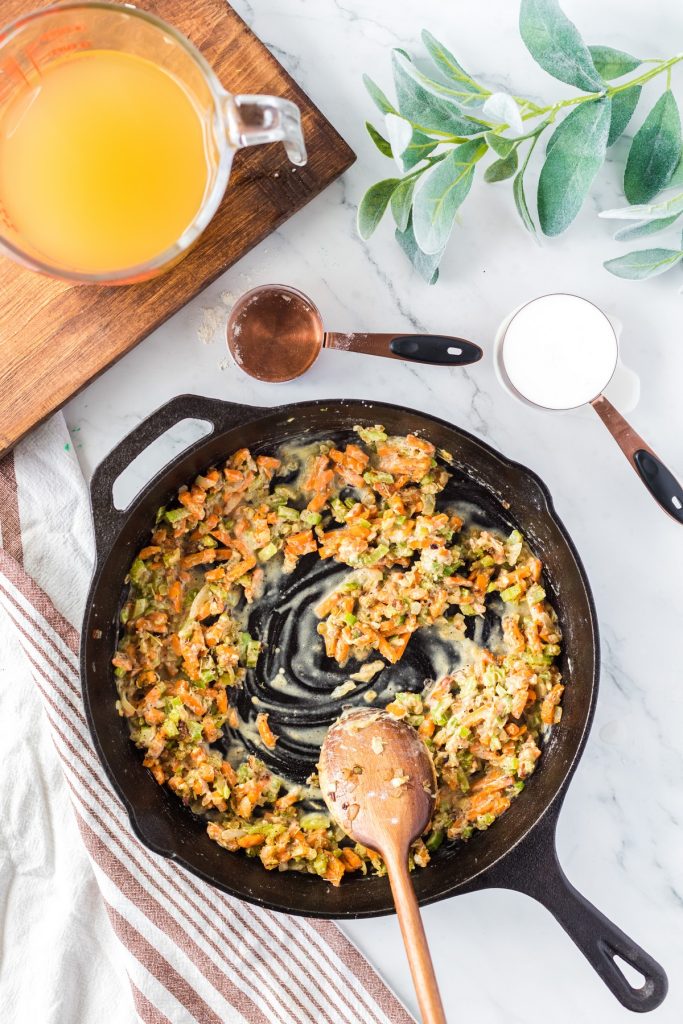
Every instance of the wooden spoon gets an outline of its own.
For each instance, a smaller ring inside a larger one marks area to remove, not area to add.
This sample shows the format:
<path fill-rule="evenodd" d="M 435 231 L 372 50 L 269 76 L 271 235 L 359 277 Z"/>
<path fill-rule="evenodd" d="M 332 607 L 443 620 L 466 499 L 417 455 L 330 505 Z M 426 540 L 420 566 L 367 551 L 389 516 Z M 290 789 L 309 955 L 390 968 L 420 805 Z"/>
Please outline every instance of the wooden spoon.
<path fill-rule="evenodd" d="M 407 866 L 410 844 L 424 832 L 432 817 L 436 793 L 436 774 L 430 753 L 414 728 L 383 711 L 360 709 L 348 712 L 330 728 L 322 746 L 319 764 L 319 777 L 323 796 L 333 818 L 352 839 L 381 854 L 386 866 L 413 980 L 424 1024 L 447 1024 L 419 909 Z"/>

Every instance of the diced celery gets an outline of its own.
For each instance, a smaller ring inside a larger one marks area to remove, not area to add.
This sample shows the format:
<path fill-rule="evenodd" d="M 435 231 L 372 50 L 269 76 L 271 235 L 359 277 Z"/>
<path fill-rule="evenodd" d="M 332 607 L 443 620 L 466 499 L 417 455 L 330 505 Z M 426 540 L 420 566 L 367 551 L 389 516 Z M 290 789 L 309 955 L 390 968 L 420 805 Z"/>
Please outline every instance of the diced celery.
<path fill-rule="evenodd" d="M 258 558 L 260 562 L 265 562 L 271 559 L 277 552 L 277 546 L 271 542 L 258 551 Z"/>
<path fill-rule="evenodd" d="M 310 526 L 314 526 L 320 523 L 322 518 L 321 514 L 307 509 L 304 509 L 300 515 L 301 521 Z"/>
<path fill-rule="evenodd" d="M 345 613 L 344 620 L 348 626 L 353 626 L 357 621 L 357 616 L 351 613 Z"/>
<path fill-rule="evenodd" d="M 367 554 L 363 560 L 364 564 L 371 565 L 376 563 L 386 556 L 390 550 L 387 544 L 379 544 L 375 549 Z"/>
<path fill-rule="evenodd" d="M 311 812 L 303 815 L 300 819 L 299 824 L 304 831 L 311 831 L 328 828 L 331 824 L 331 820 L 329 816 L 320 812 Z"/>
<path fill-rule="evenodd" d="M 199 742 L 203 737 L 202 723 L 191 719 L 187 723 L 190 739 L 194 743 Z"/>
<path fill-rule="evenodd" d="M 365 428 L 358 426 L 353 428 L 363 441 L 369 444 L 387 441 L 387 435 L 383 428 L 379 425 Z"/>
<path fill-rule="evenodd" d="M 436 704 L 432 709 L 430 713 L 431 717 L 437 726 L 444 726 L 448 720 L 448 716 L 446 713 L 450 707 L 451 703 L 451 698 L 448 696 Z"/>
<path fill-rule="evenodd" d="M 165 518 L 169 523 L 174 524 L 188 516 L 190 511 L 183 507 L 182 508 L 172 509 L 165 512 Z"/>
<path fill-rule="evenodd" d="M 475 823 L 477 829 L 484 830 L 488 828 L 495 820 L 495 815 L 488 813 L 478 816 Z"/>
<path fill-rule="evenodd" d="M 379 471 L 366 471 L 363 475 L 364 481 L 370 485 L 377 483 L 394 484 L 394 478 L 392 474 Z"/>
<path fill-rule="evenodd" d="M 542 586 L 533 583 L 529 588 L 527 594 L 527 599 L 530 604 L 535 604 L 540 602 L 545 599 L 546 593 Z"/>
<path fill-rule="evenodd" d="M 501 598 L 506 602 L 514 603 L 519 599 L 522 589 L 520 584 L 515 584 L 512 586 L 507 588 L 501 592 Z"/>
<path fill-rule="evenodd" d="M 327 871 L 328 859 L 325 853 L 319 852 L 313 862 L 312 866 L 315 873 L 322 876 Z"/>
<path fill-rule="evenodd" d="M 291 521 L 296 521 L 300 519 L 300 514 L 298 510 L 287 505 L 284 504 L 279 506 L 277 513 L 280 519 Z"/>
<path fill-rule="evenodd" d="M 256 667 L 261 648 L 261 641 L 253 640 L 249 642 L 247 647 L 245 661 L 247 667 L 252 668 Z"/>
<path fill-rule="evenodd" d="M 341 523 L 346 521 L 347 509 L 343 502 L 338 498 L 333 498 L 330 503 L 330 505 L 334 519 Z"/>
<path fill-rule="evenodd" d="M 430 853 L 434 852 L 442 845 L 444 837 L 444 829 L 436 829 L 431 832 L 426 841 L 425 844 Z"/>
<path fill-rule="evenodd" d="M 283 484 L 275 485 L 274 492 L 274 496 L 285 503 L 291 500 L 295 500 L 297 497 L 297 493 L 293 488 Z"/>
<path fill-rule="evenodd" d="M 144 562 L 140 558 L 136 558 L 133 563 L 129 572 L 130 580 L 136 584 L 140 585 L 148 575 L 148 570 Z"/>
<path fill-rule="evenodd" d="M 143 615 L 147 607 L 148 603 L 146 599 L 142 598 L 138 598 L 135 602 L 132 613 L 132 616 L 135 620 Z"/>
<path fill-rule="evenodd" d="M 511 566 L 515 565 L 521 553 L 523 542 L 523 536 L 518 530 L 514 530 L 510 533 L 505 546 L 507 563 Z"/>

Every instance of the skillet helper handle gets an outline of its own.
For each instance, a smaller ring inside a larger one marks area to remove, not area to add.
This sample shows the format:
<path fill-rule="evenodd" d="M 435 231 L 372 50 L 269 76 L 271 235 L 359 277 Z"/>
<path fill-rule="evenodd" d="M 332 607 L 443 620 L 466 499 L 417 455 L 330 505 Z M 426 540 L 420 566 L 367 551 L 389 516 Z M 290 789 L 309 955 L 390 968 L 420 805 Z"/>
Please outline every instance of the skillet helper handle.
<path fill-rule="evenodd" d="M 663 510 L 679 523 L 683 525 L 683 488 L 671 472 L 643 439 L 630 425 L 604 395 L 599 395 L 591 404 L 637 473 L 647 489 Z"/>
<path fill-rule="evenodd" d="M 117 508 L 114 503 L 113 488 L 115 482 L 128 466 L 158 438 L 184 419 L 206 420 L 214 430 L 246 422 L 259 411 L 252 408 L 201 396 L 181 395 L 173 399 L 158 409 L 127 434 L 95 468 L 90 484 L 90 492 L 96 550 L 98 560 L 106 553 L 117 536 L 126 515 L 126 510 Z"/>
<path fill-rule="evenodd" d="M 483 356 L 482 348 L 472 342 L 460 338 L 436 335 L 381 333 L 356 333 L 346 334 L 326 332 L 323 344 L 324 348 L 348 351 L 412 362 L 436 365 L 455 366 L 469 365 L 478 362 Z"/>

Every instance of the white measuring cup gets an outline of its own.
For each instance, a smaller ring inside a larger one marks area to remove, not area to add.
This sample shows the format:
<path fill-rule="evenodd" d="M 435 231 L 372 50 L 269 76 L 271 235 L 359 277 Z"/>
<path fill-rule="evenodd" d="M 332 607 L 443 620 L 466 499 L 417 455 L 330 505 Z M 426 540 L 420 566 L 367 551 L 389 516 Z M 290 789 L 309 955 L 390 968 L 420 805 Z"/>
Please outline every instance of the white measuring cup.
<path fill-rule="evenodd" d="M 683 525 L 683 487 L 653 450 L 616 409 L 603 393 L 615 373 L 619 359 L 619 347 L 616 332 L 608 317 L 593 303 L 579 296 L 559 293 L 539 297 L 520 307 L 502 325 L 497 335 L 495 358 L 497 373 L 504 386 L 516 397 L 530 405 L 550 411 L 564 411 L 591 404 L 650 493 L 664 511 Z"/>

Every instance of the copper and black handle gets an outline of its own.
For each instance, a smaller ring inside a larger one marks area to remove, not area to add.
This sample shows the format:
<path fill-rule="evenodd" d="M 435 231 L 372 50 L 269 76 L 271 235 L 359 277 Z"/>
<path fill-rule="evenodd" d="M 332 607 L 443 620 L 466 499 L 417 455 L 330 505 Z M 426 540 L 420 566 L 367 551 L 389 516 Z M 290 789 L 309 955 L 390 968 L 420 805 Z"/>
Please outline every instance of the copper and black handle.
<path fill-rule="evenodd" d="M 637 432 L 629 424 L 604 395 L 599 395 L 591 404 L 637 473 L 647 489 L 663 510 L 679 523 L 683 524 L 683 488 L 668 468 Z"/>
<path fill-rule="evenodd" d="M 461 338 L 437 335 L 382 333 L 354 333 L 346 334 L 334 332 L 325 332 L 323 347 L 426 364 L 450 366 L 461 366 L 476 363 L 482 358 L 483 353 L 481 348 L 472 342 Z"/>

